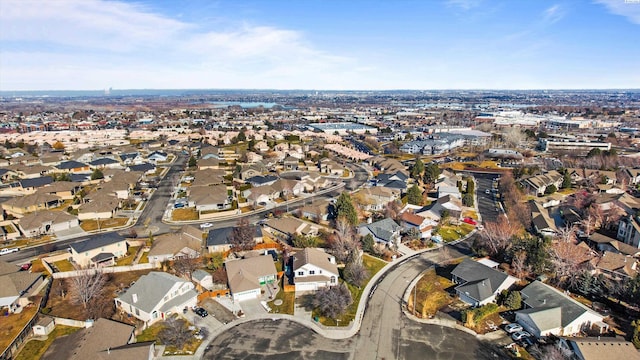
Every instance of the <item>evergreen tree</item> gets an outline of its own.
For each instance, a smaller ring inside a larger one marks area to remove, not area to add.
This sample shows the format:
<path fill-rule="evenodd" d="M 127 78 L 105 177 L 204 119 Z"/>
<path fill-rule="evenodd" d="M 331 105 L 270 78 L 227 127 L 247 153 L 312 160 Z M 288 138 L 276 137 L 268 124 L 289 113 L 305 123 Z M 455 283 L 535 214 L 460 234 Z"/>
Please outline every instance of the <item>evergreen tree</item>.
<path fill-rule="evenodd" d="M 371 254 L 375 253 L 375 247 L 374 249 L 375 242 L 373 236 L 370 234 L 365 235 L 367 236 L 362 237 L 361 241 L 362 243 L 362 249 L 364 252 L 371 253 Z"/>
<path fill-rule="evenodd" d="M 441 171 L 437 164 L 433 163 L 430 163 L 425 167 L 424 172 L 423 182 L 426 184 L 434 184 L 441 172 Z"/>
<path fill-rule="evenodd" d="M 417 205 L 421 205 L 422 201 L 422 193 L 419 187 L 415 184 L 407 191 L 407 202 L 410 204 Z"/>
<path fill-rule="evenodd" d="M 349 224 L 353 225 L 357 224 L 358 220 L 357 213 L 350 195 L 348 192 L 343 192 L 338 198 L 335 205 L 336 209 L 336 213 L 338 218 L 343 217 L 346 219 Z"/>
<path fill-rule="evenodd" d="M 417 158 L 415 163 L 411 170 L 411 174 L 414 179 L 418 179 L 425 169 L 424 164 L 420 158 Z"/>
<path fill-rule="evenodd" d="M 189 159 L 188 163 L 188 167 L 192 168 L 196 166 L 197 162 L 195 158 L 196 157 L 191 156 Z"/>
<path fill-rule="evenodd" d="M 92 179 L 90 180 L 103 179 L 104 177 L 104 176 L 101 170 L 97 169 L 95 169 L 92 173 L 90 178 Z"/>

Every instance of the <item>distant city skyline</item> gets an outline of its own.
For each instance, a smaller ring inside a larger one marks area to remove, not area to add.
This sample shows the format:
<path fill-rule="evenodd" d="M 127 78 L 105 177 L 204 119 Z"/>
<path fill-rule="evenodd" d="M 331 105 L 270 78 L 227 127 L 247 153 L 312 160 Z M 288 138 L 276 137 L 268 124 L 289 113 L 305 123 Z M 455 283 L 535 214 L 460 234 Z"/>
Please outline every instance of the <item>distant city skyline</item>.
<path fill-rule="evenodd" d="M 640 88 L 640 1 L 619 0 L 497 1 L 484 0 L 402 1 L 266 1 L 192 0 L 188 1 L 2 0 L 0 4 L 0 91 L 41 90 L 160 89 L 303 89 L 314 90 L 475 89 L 607 89 Z"/>

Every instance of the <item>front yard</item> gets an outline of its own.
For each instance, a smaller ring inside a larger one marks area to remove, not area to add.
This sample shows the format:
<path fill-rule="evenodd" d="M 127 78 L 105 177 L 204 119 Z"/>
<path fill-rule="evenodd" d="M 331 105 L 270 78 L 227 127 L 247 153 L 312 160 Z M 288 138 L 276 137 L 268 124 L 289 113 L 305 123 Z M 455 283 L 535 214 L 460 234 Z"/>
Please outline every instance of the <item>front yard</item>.
<path fill-rule="evenodd" d="M 194 337 L 189 340 L 181 349 L 179 349 L 171 345 L 167 345 L 164 351 L 163 355 L 193 355 L 203 340 L 201 339 L 197 339 L 194 333 Z M 137 342 L 155 341 L 157 345 L 162 343 L 158 337 L 160 333 L 165 327 L 165 321 L 159 321 L 149 327 L 136 337 Z M 185 321 L 185 326 L 190 326 L 192 325 Z"/>
<path fill-rule="evenodd" d="M 426 272 L 418 282 L 409 297 L 408 304 L 409 310 L 414 312 L 414 314 L 423 318 L 431 317 L 439 310 L 452 303 L 454 299 L 449 294 L 447 290 L 454 285 L 450 280 L 441 276 L 437 275 L 435 269 L 431 269 Z"/>
<path fill-rule="evenodd" d="M 274 313 L 294 315 L 295 297 L 295 292 L 285 292 L 282 284 L 287 281 L 284 275 L 282 281 L 281 279 L 280 289 L 276 295 L 275 299 L 268 303 Z M 282 304 L 278 306 L 274 304 L 277 300 L 281 300 Z"/>
<path fill-rule="evenodd" d="M 181 208 L 177 209 L 172 210 L 172 220 L 175 221 L 179 221 L 198 220 L 199 216 L 198 211 L 194 208 Z"/>
<path fill-rule="evenodd" d="M 445 243 L 457 240 L 465 236 L 471 232 L 475 227 L 472 225 L 464 223 L 459 224 L 461 225 L 443 225 L 438 229 L 437 234 L 441 236 L 443 241 Z"/>
<path fill-rule="evenodd" d="M 110 228 L 119 227 L 126 225 L 129 219 L 130 218 L 110 218 L 112 219 L 96 220 L 85 220 L 81 222 L 80 227 L 85 231 L 91 231 Z"/>
<path fill-rule="evenodd" d="M 328 326 L 348 326 L 353 319 L 354 321 L 357 311 L 359 302 L 365 287 L 374 275 L 382 269 L 387 263 L 381 260 L 367 254 L 364 254 L 362 260 L 364 266 L 367 270 L 369 274 L 366 282 L 359 288 L 346 282 L 345 283 L 350 291 L 352 296 L 353 302 L 347 309 L 344 315 L 338 319 L 333 319 L 321 316 L 318 316 L 314 310 L 313 316 L 318 318 L 318 321 L 322 324 Z"/>

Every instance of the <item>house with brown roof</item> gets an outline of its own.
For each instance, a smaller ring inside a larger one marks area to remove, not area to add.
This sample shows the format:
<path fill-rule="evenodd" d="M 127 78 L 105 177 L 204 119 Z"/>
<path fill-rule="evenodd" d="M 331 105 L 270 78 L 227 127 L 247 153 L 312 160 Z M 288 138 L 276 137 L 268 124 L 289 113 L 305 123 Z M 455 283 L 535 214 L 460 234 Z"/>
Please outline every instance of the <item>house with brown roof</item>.
<path fill-rule="evenodd" d="M 225 266 L 227 273 L 229 289 L 235 301 L 240 301 L 261 298 L 262 287 L 265 287 L 265 293 L 270 294 L 272 290 L 268 287 L 277 281 L 277 271 L 272 256 L 268 255 L 264 256 L 257 256 L 239 260 L 232 260 L 225 262 Z"/>
<path fill-rule="evenodd" d="M 226 210 L 230 209 L 232 204 L 231 202 L 231 198 L 225 185 L 213 185 L 211 186 L 192 186 L 189 188 L 188 195 L 190 202 L 194 203 L 197 211 Z"/>
<path fill-rule="evenodd" d="M 54 195 L 38 193 L 33 193 L 35 194 L 12 198 L 2 203 L 2 207 L 6 212 L 15 216 L 21 216 L 31 212 L 53 208 L 59 206 L 61 201 L 59 197 Z"/>
<path fill-rule="evenodd" d="M 91 359 L 96 360 L 109 360 L 113 359 L 126 360 L 152 360 L 155 356 L 155 342 L 149 342 L 135 343 L 134 326 L 103 318 L 99 318 L 90 327 L 82 329 L 69 335 L 57 338 L 49 347 L 43 356 L 42 360 L 56 360 L 60 359 L 77 360 Z"/>
<path fill-rule="evenodd" d="M 317 223 L 323 222 L 328 220 L 330 203 L 327 201 L 321 201 L 317 203 L 311 203 L 313 204 L 303 206 L 299 211 L 301 216 Z"/>
<path fill-rule="evenodd" d="M 519 182 L 527 192 L 537 195 L 543 195 L 548 187 L 552 185 L 559 189 L 564 179 L 563 175 L 557 171 L 553 170 L 543 174 L 531 176 L 523 179 Z"/>
<path fill-rule="evenodd" d="M 48 234 L 53 234 L 59 231 L 68 230 L 79 226 L 78 218 L 63 211 L 43 210 L 30 213 L 28 214 L 18 220 L 18 226 L 22 234 L 26 237 L 31 237 Z"/>
<path fill-rule="evenodd" d="M 197 240 L 180 232 L 178 233 L 172 233 L 162 234 L 155 237 L 151 248 L 148 254 L 149 263 L 159 263 L 168 260 L 174 260 L 184 258 L 196 258 L 200 256 L 200 252 L 202 245 L 202 241 Z"/>
<path fill-rule="evenodd" d="M 596 265 L 596 271 L 597 271 L 610 278 L 615 280 L 619 280 L 625 278 L 633 278 L 638 275 L 638 264 L 635 258 L 618 253 L 605 251 L 599 260 Z"/>
<path fill-rule="evenodd" d="M 406 229 L 410 229 L 414 228 L 418 230 L 422 239 L 426 239 L 431 238 L 433 228 L 437 226 L 437 222 L 431 219 L 423 217 L 414 213 L 410 211 L 406 211 L 402 213 L 401 219 L 403 227 Z"/>
<path fill-rule="evenodd" d="M 192 187 L 205 186 L 219 185 L 224 183 L 225 171 L 220 169 L 215 169 L 207 168 L 207 169 L 195 171 L 193 175 L 194 179 L 192 183 Z"/>
<path fill-rule="evenodd" d="M 636 359 L 640 359 L 640 354 L 632 343 L 624 340 L 624 338 L 614 337 L 593 337 L 591 338 L 561 338 L 558 345 L 561 349 L 565 349 L 571 351 L 576 360 L 603 360 L 624 359 L 629 360 Z"/>
<path fill-rule="evenodd" d="M 264 225 L 264 229 L 274 235 L 287 240 L 297 235 L 308 236 L 316 236 L 318 233 L 318 227 L 295 218 L 288 217 L 284 217 L 279 219 L 269 219 Z"/>
<path fill-rule="evenodd" d="M 82 204 L 78 207 L 78 220 L 87 220 L 108 219 L 113 217 L 120 205 L 120 201 L 115 197 L 103 192 L 98 192 L 84 198 L 89 201 Z"/>
<path fill-rule="evenodd" d="M 36 192 L 49 194 L 54 195 L 58 197 L 63 200 L 70 200 L 74 199 L 76 192 L 80 190 L 83 187 L 77 183 L 65 181 L 57 181 L 50 184 L 40 188 Z"/>
<path fill-rule="evenodd" d="M 376 187 L 364 188 L 353 195 L 356 203 L 365 211 L 383 211 L 389 203 L 399 199 L 400 195 L 400 190 L 386 187 Z"/>
<path fill-rule="evenodd" d="M 213 158 L 207 158 L 201 159 L 197 161 L 197 166 L 198 170 L 215 169 L 219 169 L 220 167 L 220 160 L 212 157 Z"/>
<path fill-rule="evenodd" d="M 0 285 L 0 308 L 7 308 L 10 313 L 17 312 L 21 312 L 24 307 L 30 303 L 29 297 L 39 292 L 44 278 L 41 273 L 33 273 L 25 271 L 21 271 L 17 266 L 0 260 Z"/>
<path fill-rule="evenodd" d="M 296 293 L 307 291 L 314 291 L 324 287 L 338 285 L 339 274 L 334 256 L 326 253 L 323 249 L 315 248 L 306 248 L 301 251 L 296 252 L 293 256 L 292 272 Z"/>

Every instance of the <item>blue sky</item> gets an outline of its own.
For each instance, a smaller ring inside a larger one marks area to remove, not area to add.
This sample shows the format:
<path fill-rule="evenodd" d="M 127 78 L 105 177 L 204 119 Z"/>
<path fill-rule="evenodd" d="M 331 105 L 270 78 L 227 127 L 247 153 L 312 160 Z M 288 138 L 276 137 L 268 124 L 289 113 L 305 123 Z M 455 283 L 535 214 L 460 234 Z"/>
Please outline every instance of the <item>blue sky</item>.
<path fill-rule="evenodd" d="M 192 88 L 215 89 L 503 89 L 640 88 L 640 0 L 499 1 L 495 0 L 367 0 L 284 1 L 202 0 L 175 1 L 27 0 L 1 0 L 0 5 L 0 90 L 94 90 L 112 87 L 116 89 L 179 89 Z"/>

